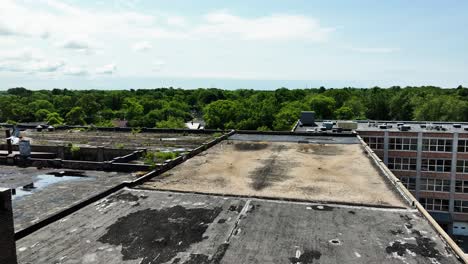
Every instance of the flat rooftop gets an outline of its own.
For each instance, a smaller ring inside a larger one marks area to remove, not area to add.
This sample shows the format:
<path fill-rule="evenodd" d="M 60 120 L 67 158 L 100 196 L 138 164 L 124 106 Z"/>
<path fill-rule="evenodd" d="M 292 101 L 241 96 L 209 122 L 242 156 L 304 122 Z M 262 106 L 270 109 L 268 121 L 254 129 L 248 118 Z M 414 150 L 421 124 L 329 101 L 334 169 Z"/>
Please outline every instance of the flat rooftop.
<path fill-rule="evenodd" d="M 101 192 L 104 190 L 109 189 L 127 180 L 136 178 L 130 173 L 107 172 L 101 171 L 74 171 L 59 169 L 39 169 L 31 167 L 27 168 L 23 168 L 14 166 L 0 166 L 0 187 L 8 188 L 16 190 L 16 195 L 13 195 L 13 209 L 15 228 L 16 231 L 20 230 L 48 217 L 77 203 Z M 35 189 L 23 189 L 22 187 L 34 182 Z"/>
<path fill-rule="evenodd" d="M 33 129 L 29 129 L 21 132 L 23 136 L 30 139 L 32 145 L 67 145 L 70 143 L 83 147 L 100 147 L 115 148 L 138 149 L 145 148 L 149 150 L 163 150 L 186 151 L 197 147 L 203 143 L 214 138 L 212 134 L 194 134 L 172 133 L 138 133 L 122 132 L 100 131 L 83 131 L 74 129 L 70 130 L 58 130 L 51 132 L 47 131 L 39 132 Z"/>
<path fill-rule="evenodd" d="M 420 212 L 410 206 L 373 163 L 356 137 L 284 136 L 237 134 L 140 185 L 127 187 L 88 205 L 16 241 L 19 263 L 45 263 L 200 264 L 275 263 L 309 264 L 314 263 L 461 263 L 453 251 Z M 72 187 L 66 185 L 63 190 L 69 198 L 74 196 L 72 188 L 81 189 L 79 185 Z M 51 204 L 62 198 L 51 193 L 43 193 Z M 60 192 L 59 182 L 48 190 Z M 98 184 L 95 188 L 83 185 L 84 189 L 105 189 Z M 37 175 L 37 171 L 25 171 L 21 174 Z M 34 204 L 35 200 L 31 198 L 24 205 Z M 117 178 L 133 176 L 116 174 Z M 72 182 L 84 184 L 84 179 Z M 83 197 L 82 189 L 76 196 Z M 85 172 L 91 176 L 94 172 Z"/>
<path fill-rule="evenodd" d="M 331 139 L 317 137 L 304 141 L 305 137 L 297 137 L 291 136 L 284 138 L 273 136 L 236 135 L 230 139 L 224 141 L 169 171 L 144 183 L 140 188 L 149 189 L 218 194 L 294 199 L 336 203 L 348 203 L 372 205 L 402 207 L 406 206 L 399 195 L 387 183 L 380 170 L 375 167 L 363 148 L 354 137 L 335 138 Z"/>
<path fill-rule="evenodd" d="M 386 131 L 401 132 L 396 124 L 403 123 L 411 128 L 408 132 L 417 132 L 450 133 L 456 132 L 461 133 L 468 133 L 468 131 L 464 130 L 465 127 L 468 127 L 468 124 L 464 123 L 429 123 L 431 122 L 426 123 L 400 122 L 369 122 L 371 123 L 363 122 L 358 123 L 358 127 L 357 131 Z M 382 129 L 377 126 L 382 125 L 386 125 L 384 124 L 390 125 L 390 128 Z M 452 125 L 457 124 L 461 125 L 461 128 L 457 128 Z"/>
<path fill-rule="evenodd" d="M 416 132 L 451 133 L 455 132 L 462 133 L 468 133 L 468 131 L 464 127 L 468 127 L 468 123 L 464 122 L 429 122 L 407 121 L 357 121 L 358 126 L 357 131 L 384 131 L 401 132 L 396 124 L 402 123 L 410 127 L 410 130 L 406 132 Z M 297 126 L 293 132 L 310 132 L 310 130 L 317 130 L 321 127 L 323 122 L 317 120 L 317 126 Z M 392 126 L 384 129 L 379 128 L 379 125 L 384 125 L 386 124 Z M 455 124 L 462 126 L 460 128 L 452 126 Z"/>
<path fill-rule="evenodd" d="M 330 205 L 215 196 L 196 194 L 187 194 L 158 191 L 125 189 L 94 203 L 18 241 L 17 248 L 19 263 L 135 263 L 148 264 L 169 263 L 173 264 L 214 263 L 232 264 L 247 263 L 445 263 L 461 263 L 416 210 L 404 209 L 372 208 L 356 206 Z"/>

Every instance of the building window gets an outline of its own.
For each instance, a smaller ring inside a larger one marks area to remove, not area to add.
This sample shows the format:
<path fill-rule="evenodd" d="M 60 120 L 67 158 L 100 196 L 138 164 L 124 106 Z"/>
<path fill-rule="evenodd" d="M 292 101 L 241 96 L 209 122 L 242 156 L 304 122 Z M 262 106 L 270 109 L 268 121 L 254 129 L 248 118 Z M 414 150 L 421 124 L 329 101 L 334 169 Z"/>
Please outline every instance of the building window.
<path fill-rule="evenodd" d="M 413 151 L 417 151 L 417 138 L 389 138 L 389 150 L 398 150 Z"/>
<path fill-rule="evenodd" d="M 421 178 L 421 183 L 420 187 L 422 191 L 426 191 L 443 192 L 450 192 L 450 180 L 432 179 L 425 178 Z"/>
<path fill-rule="evenodd" d="M 438 152 L 451 152 L 452 150 L 452 140 L 450 139 L 423 139 L 423 143 L 422 148 L 423 151 Z"/>
<path fill-rule="evenodd" d="M 468 160 L 458 160 L 457 163 L 457 173 L 468 173 Z"/>
<path fill-rule="evenodd" d="M 468 152 L 468 140 L 459 140 L 458 143 L 458 152 Z"/>
<path fill-rule="evenodd" d="M 468 193 L 468 181 L 462 180 L 456 180 L 455 188 L 455 192 L 460 193 Z"/>
<path fill-rule="evenodd" d="M 400 180 L 403 185 L 409 190 L 415 190 L 416 188 L 416 178 L 412 177 L 408 177 L 402 176 L 404 177 L 400 177 Z"/>
<path fill-rule="evenodd" d="M 363 139 L 370 148 L 374 150 L 377 149 L 384 149 L 384 138 L 382 137 L 362 137 Z"/>
<path fill-rule="evenodd" d="M 416 159 L 414 158 L 405 158 L 391 157 L 389 158 L 388 159 L 388 168 L 394 170 L 403 170 L 407 171 L 410 170 L 416 170 Z"/>
<path fill-rule="evenodd" d="M 419 200 L 426 210 L 431 211 L 449 211 L 449 200 L 443 199 L 424 198 L 420 198 Z"/>
<path fill-rule="evenodd" d="M 421 169 L 422 171 L 439 172 L 450 172 L 451 170 L 451 160 L 439 159 L 422 159 L 421 164 Z"/>
<path fill-rule="evenodd" d="M 460 200 L 454 200 L 454 212 L 457 212 L 468 213 L 468 201 Z"/>

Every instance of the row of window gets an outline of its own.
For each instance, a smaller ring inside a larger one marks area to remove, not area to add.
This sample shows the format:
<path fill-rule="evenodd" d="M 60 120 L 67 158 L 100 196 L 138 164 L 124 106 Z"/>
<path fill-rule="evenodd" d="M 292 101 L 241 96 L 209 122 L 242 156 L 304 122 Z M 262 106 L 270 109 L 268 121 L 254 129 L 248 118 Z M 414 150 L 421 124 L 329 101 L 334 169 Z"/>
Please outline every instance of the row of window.
<path fill-rule="evenodd" d="M 452 152 L 453 139 L 423 139 L 422 146 L 422 151 L 439 152 Z M 417 138 L 395 138 L 389 137 L 389 150 L 417 151 Z M 364 141 L 368 144 L 371 149 L 384 149 L 384 137 L 362 137 Z M 458 140 L 458 152 L 468 152 L 468 140 Z"/>
<path fill-rule="evenodd" d="M 434 179 L 425 178 L 421 178 L 420 181 L 420 190 L 423 191 L 446 192 L 450 192 L 450 180 Z M 416 190 L 416 178 L 414 177 L 400 177 L 400 180 L 403 185 L 409 190 Z M 467 192 L 468 190 L 468 181 L 467 183 Z"/>
<path fill-rule="evenodd" d="M 421 159 L 421 171 L 436 172 L 450 172 L 451 170 L 452 161 L 448 159 Z M 394 170 L 401 170 L 405 171 L 412 170 L 416 170 L 416 158 L 411 158 L 389 157 L 387 165 L 389 169 Z M 456 173 L 468 173 L 468 160 L 458 160 L 456 166 Z"/>
<path fill-rule="evenodd" d="M 414 177 L 408 177 L 402 176 L 404 177 L 399 177 L 401 183 L 409 190 L 416 190 L 416 178 Z"/>
<path fill-rule="evenodd" d="M 407 150 L 416 151 L 417 149 L 417 138 L 389 138 L 389 150 Z"/>
<path fill-rule="evenodd" d="M 406 170 L 404 171 L 412 170 L 416 170 L 416 159 L 414 158 L 405 158 L 393 157 L 389 157 L 387 167 L 392 170 Z"/>
<path fill-rule="evenodd" d="M 458 152 L 468 152 L 468 140 L 459 140 L 458 143 Z"/>
<path fill-rule="evenodd" d="M 422 159 L 421 162 L 421 171 L 438 172 L 450 172 L 451 170 L 451 160 L 443 159 Z"/>
<path fill-rule="evenodd" d="M 420 190 L 425 191 L 444 192 L 450 192 L 450 180 L 433 179 L 421 178 Z"/>
<path fill-rule="evenodd" d="M 452 152 L 452 140 L 450 139 L 423 139 L 422 151 L 441 152 Z"/>
<path fill-rule="evenodd" d="M 468 213 L 468 201 L 458 200 L 454 200 L 454 212 Z"/>
<path fill-rule="evenodd" d="M 457 173 L 468 173 L 468 160 L 458 160 L 457 163 L 456 169 Z"/>
<path fill-rule="evenodd" d="M 435 179 L 421 178 L 420 183 L 420 190 L 423 191 L 446 192 L 450 192 L 450 180 Z M 408 190 L 416 190 L 416 178 L 412 177 L 403 176 L 399 178 L 401 182 Z M 468 193 L 468 180 L 456 180 L 455 185 L 455 193 Z"/>
<path fill-rule="evenodd" d="M 422 198 L 421 198 L 420 197 L 419 201 L 424 207 L 426 210 L 433 211 L 449 211 L 449 200 L 445 199 Z M 468 213 L 468 201 L 462 200 L 454 200 L 454 212 L 464 213 Z"/>
<path fill-rule="evenodd" d="M 421 198 L 420 197 L 419 201 L 424 207 L 426 210 L 431 211 L 449 211 L 449 200 L 445 199 L 422 198 Z"/>
<path fill-rule="evenodd" d="M 384 149 L 384 138 L 380 137 L 363 137 L 363 139 L 370 148 L 374 150 L 379 149 Z"/>

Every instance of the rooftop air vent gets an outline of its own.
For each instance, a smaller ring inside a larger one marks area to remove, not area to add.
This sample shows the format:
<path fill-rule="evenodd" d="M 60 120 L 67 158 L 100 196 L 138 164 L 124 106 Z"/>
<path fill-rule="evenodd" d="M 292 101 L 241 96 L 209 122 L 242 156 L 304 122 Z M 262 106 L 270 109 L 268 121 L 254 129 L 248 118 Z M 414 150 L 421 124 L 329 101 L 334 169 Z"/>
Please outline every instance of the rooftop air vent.
<path fill-rule="evenodd" d="M 379 125 L 379 128 L 382 129 L 387 129 L 387 125 Z"/>
<path fill-rule="evenodd" d="M 311 111 L 302 111 L 301 114 L 300 119 L 300 123 L 305 126 L 316 126 L 315 121 L 315 112 Z"/>
<path fill-rule="evenodd" d="M 461 124 L 453 124 L 453 127 L 456 128 L 461 128 Z"/>
<path fill-rule="evenodd" d="M 428 126 L 425 124 L 420 124 L 421 129 L 422 128 L 426 128 Z"/>
<path fill-rule="evenodd" d="M 331 130 L 332 129 L 334 125 L 332 121 L 324 121 L 322 124 L 323 127 L 326 127 L 327 130 Z"/>
<path fill-rule="evenodd" d="M 464 129 L 466 131 L 468 131 L 468 126 L 465 126 Z"/>
<path fill-rule="evenodd" d="M 399 129 L 402 131 L 409 131 L 411 128 L 411 126 L 407 125 L 403 125 L 399 126 Z"/>
<path fill-rule="evenodd" d="M 403 123 L 397 123 L 397 127 L 403 126 L 405 124 Z"/>

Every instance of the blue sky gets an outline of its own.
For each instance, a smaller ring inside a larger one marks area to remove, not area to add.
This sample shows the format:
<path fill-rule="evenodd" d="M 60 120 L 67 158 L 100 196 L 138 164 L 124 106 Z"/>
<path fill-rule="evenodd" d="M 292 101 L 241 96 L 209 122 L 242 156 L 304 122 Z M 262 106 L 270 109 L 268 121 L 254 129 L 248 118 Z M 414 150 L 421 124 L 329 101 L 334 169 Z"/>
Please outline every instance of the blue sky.
<path fill-rule="evenodd" d="M 105 1 L 71 0 L 3 0 L 0 12 L 0 89 L 22 86 L 32 89 L 56 88 L 91 89 L 109 89 L 152 88 L 166 86 L 189 88 L 203 87 L 273 89 L 283 86 L 290 88 L 351 86 L 360 87 L 406 85 L 435 85 L 445 87 L 468 86 L 468 20 L 466 16 L 468 1 L 278 1 L 241 1 L 123 0 Z"/>

